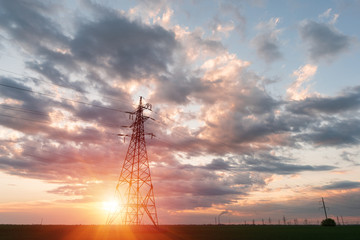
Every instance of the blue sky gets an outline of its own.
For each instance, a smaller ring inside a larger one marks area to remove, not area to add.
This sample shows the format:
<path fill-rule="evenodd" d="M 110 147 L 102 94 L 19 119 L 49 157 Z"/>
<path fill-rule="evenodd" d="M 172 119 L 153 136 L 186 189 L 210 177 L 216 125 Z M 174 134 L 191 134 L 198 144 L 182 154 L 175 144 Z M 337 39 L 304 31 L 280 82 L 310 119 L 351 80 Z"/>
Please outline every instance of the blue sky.
<path fill-rule="evenodd" d="M 273 218 L 275 222 L 285 216 L 291 221 L 308 219 L 314 223 L 323 218 L 317 202 L 324 196 L 331 209 L 329 213 L 332 217 L 343 216 L 349 224 L 359 222 L 360 174 L 359 159 L 360 130 L 359 39 L 360 1 L 123 1 L 4 1 L 0 4 L 0 184 L 5 194 L 0 195 L 0 223 L 33 223 L 44 217 L 46 223 L 85 224 L 104 224 L 107 214 L 105 205 L 111 200 L 129 140 L 118 139 L 117 133 L 131 134 L 131 129 L 120 128 L 132 123 L 125 111 L 133 111 L 141 95 L 155 110 L 147 113 L 157 121 L 147 121 L 145 128 L 157 136 L 153 139 L 147 139 L 148 149 L 160 223 L 192 223 L 199 224 L 212 223 L 216 215 L 226 211 L 226 216 L 232 223 Z"/>

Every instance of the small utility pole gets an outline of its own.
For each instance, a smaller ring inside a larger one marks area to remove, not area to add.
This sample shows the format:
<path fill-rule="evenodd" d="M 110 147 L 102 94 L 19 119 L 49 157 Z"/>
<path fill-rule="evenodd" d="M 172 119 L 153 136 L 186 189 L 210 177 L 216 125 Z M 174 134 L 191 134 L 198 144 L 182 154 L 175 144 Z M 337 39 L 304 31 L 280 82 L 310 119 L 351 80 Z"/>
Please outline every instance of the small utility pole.
<path fill-rule="evenodd" d="M 326 209 L 324 198 L 322 196 L 322 202 L 325 215 L 326 219 L 328 219 Z"/>

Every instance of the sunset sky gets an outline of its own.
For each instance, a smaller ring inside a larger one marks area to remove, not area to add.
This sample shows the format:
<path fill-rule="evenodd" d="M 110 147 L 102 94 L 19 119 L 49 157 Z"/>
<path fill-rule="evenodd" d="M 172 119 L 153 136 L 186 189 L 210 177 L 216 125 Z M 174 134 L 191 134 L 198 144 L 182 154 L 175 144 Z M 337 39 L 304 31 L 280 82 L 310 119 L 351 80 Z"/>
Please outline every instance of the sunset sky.
<path fill-rule="evenodd" d="M 342 217 L 346 223 L 360 223 L 360 1 L 265 0 L 219 1 L 182 0 L 178 1 L 149 0 L 129 1 L 0 1 L 0 223 L 42 224 L 104 224 L 130 139 L 119 138 L 117 134 L 131 134 L 131 129 L 122 127 L 132 124 L 126 111 L 134 111 L 141 95 L 154 109 L 143 113 L 153 119 L 145 122 L 145 131 L 157 135 L 152 139 L 147 137 L 147 148 L 160 224 L 210 224 L 222 211 L 224 223 L 240 223 L 273 219 L 273 224 L 283 219 L 314 222 L 325 218 L 319 202 L 324 196 L 330 218 Z"/>

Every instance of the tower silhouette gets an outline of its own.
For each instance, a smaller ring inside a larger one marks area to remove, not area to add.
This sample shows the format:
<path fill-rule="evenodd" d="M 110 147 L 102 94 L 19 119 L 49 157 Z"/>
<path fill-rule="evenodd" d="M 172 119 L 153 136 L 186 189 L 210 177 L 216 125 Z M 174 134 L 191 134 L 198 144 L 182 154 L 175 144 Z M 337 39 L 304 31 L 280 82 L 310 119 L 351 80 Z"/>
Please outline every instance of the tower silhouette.
<path fill-rule="evenodd" d="M 116 187 L 115 194 L 116 200 L 118 204 L 114 210 L 115 211 L 110 212 L 107 219 L 107 224 L 111 224 L 120 216 L 123 225 L 138 225 L 142 224 L 144 215 L 148 216 L 149 220 L 156 226 L 158 226 L 158 221 L 153 188 L 151 177 L 148 157 L 146 148 L 145 135 L 154 136 L 153 133 L 145 134 L 144 127 L 144 123 L 149 117 L 143 115 L 143 110 L 146 109 L 151 110 L 151 104 L 147 104 L 143 105 L 141 96 L 137 110 L 133 112 L 128 112 L 132 120 L 135 114 L 135 121 L 131 124 L 132 132 L 131 139 Z M 119 134 L 119 136 L 128 136 L 130 135 Z"/>

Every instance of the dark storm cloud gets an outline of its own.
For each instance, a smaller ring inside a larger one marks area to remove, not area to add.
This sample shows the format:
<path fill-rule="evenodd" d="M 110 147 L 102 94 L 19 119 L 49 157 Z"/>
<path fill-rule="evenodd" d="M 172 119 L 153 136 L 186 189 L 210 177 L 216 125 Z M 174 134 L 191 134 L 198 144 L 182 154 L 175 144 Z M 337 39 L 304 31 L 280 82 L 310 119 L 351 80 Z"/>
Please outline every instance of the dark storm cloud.
<path fill-rule="evenodd" d="M 80 25 L 75 35 L 70 44 L 71 51 L 75 58 L 82 62 L 88 63 L 93 66 L 100 66 L 108 70 L 113 74 L 118 74 L 125 79 L 143 77 L 167 71 L 167 65 L 172 62 L 172 57 L 173 51 L 176 46 L 176 42 L 174 38 L 174 33 L 167 31 L 159 26 L 147 26 L 137 22 L 131 22 L 125 18 L 110 15 L 95 22 L 87 23 Z"/>
<path fill-rule="evenodd" d="M 246 119 L 248 115 L 235 112 L 229 116 L 224 121 L 221 129 L 221 133 L 222 137 L 221 141 L 225 141 L 234 147 L 231 148 L 235 149 L 237 144 L 262 143 L 266 143 L 271 144 L 272 138 L 279 134 L 284 134 L 292 132 L 295 132 L 309 120 L 303 117 L 304 123 L 299 119 L 286 118 L 286 115 L 282 115 L 276 118 L 271 111 L 263 116 L 257 116 L 256 119 Z M 282 143 L 291 145 L 293 143 L 291 141 L 287 141 L 287 143 Z M 295 125 L 299 123 L 300 125 Z M 277 139 L 272 139 L 275 141 Z"/>
<path fill-rule="evenodd" d="M 38 55 L 40 56 L 45 60 L 41 62 L 41 64 L 52 65 L 60 67 L 62 67 L 66 73 L 66 71 L 71 72 L 81 71 L 81 67 L 79 63 L 73 57 L 68 48 L 70 46 L 66 45 L 63 49 L 50 49 L 45 46 L 39 46 L 36 50 Z M 33 47 L 36 48 L 36 46 Z"/>
<path fill-rule="evenodd" d="M 177 161 L 172 162 L 171 166 L 154 166 L 152 169 L 152 176 L 155 188 L 155 191 L 159 199 L 164 199 L 164 201 L 160 201 L 162 206 L 170 207 L 173 209 L 191 209 L 199 207 L 209 207 L 215 204 L 228 203 L 232 202 L 242 196 L 246 195 L 246 189 L 252 186 L 255 182 L 241 180 L 241 183 L 236 183 L 224 176 L 215 174 L 213 170 L 225 171 L 229 173 L 228 170 L 225 170 L 227 163 L 219 163 L 220 159 L 216 159 L 208 165 L 203 166 L 199 166 L 187 164 L 181 164 Z M 242 178 L 244 177 L 244 173 L 241 173 Z M 231 173 L 237 176 L 237 173 Z"/>
<path fill-rule="evenodd" d="M 310 97 L 303 100 L 290 102 L 286 104 L 286 110 L 297 115 L 297 117 L 303 116 L 312 121 L 309 121 L 307 126 L 302 125 L 303 129 L 307 129 L 308 133 L 299 133 L 295 138 L 298 140 L 306 142 L 318 147 L 325 146 L 339 146 L 359 144 L 360 140 L 360 132 L 358 126 L 360 122 L 352 112 L 357 112 L 360 108 L 360 87 L 357 86 L 352 88 L 348 88 L 339 95 L 334 97 Z"/>
<path fill-rule="evenodd" d="M 303 142 L 317 147 L 354 145 L 359 143 L 358 121 L 350 115 L 343 115 L 339 118 L 333 114 L 348 113 L 359 108 L 359 87 L 347 89 L 335 97 L 315 97 L 302 100 L 289 102 L 278 100 L 270 96 L 262 89 L 247 82 L 247 88 L 232 88 L 230 92 L 223 92 L 223 88 L 207 85 L 207 90 L 189 93 L 190 95 L 199 99 L 206 99 L 207 107 L 202 109 L 207 110 L 212 108 L 212 104 L 216 103 L 216 98 L 222 96 L 226 99 L 231 98 L 232 111 L 226 111 L 217 120 L 208 121 L 195 135 L 180 127 L 176 132 L 183 132 L 174 136 L 162 146 L 185 152 L 191 156 L 195 156 L 205 153 L 221 154 L 230 153 L 250 154 L 252 148 L 250 145 L 256 144 L 259 150 L 271 149 L 275 146 L 288 146 L 297 147 L 299 142 Z M 283 164 L 278 166 L 274 165 L 267 167 L 261 166 L 258 171 L 273 171 L 277 166 L 283 173 L 307 170 L 312 171 L 320 171 L 328 169 L 317 166 L 296 166 Z M 209 138 L 198 138 L 199 134 L 206 134 Z M 160 138 L 167 139 L 170 137 L 159 134 Z M 208 98 L 210 92 L 214 96 L 212 100 Z M 203 119 L 207 118 L 207 113 L 203 112 Z"/>
<path fill-rule="evenodd" d="M 285 132 L 289 130 L 288 124 L 284 122 L 284 119 L 274 117 L 274 112 L 280 104 L 279 102 L 272 98 L 263 91 L 257 88 L 250 89 L 248 94 L 238 95 L 235 104 L 234 112 L 229 115 L 231 124 L 227 125 L 232 127 L 231 131 L 232 141 L 239 143 L 242 142 L 248 142 L 255 141 L 272 134 L 277 133 Z M 257 118 L 250 120 L 244 119 L 244 117 L 254 114 Z"/>
<path fill-rule="evenodd" d="M 123 90 L 119 88 L 115 88 L 108 82 L 106 77 L 102 77 L 97 73 L 89 68 L 86 78 L 90 81 L 91 85 L 104 95 L 103 100 L 109 102 L 109 101 L 114 105 L 119 105 L 119 102 L 121 102 L 120 106 L 116 108 L 123 109 L 130 109 L 130 106 L 129 106 L 132 101 L 130 94 Z"/>
<path fill-rule="evenodd" d="M 50 126 L 50 117 L 49 113 L 55 108 L 58 108 L 72 112 L 76 114 L 79 109 L 87 108 L 82 105 L 78 108 L 73 107 L 73 105 L 65 100 L 62 102 L 55 101 L 50 97 L 48 97 L 43 95 L 33 94 L 32 89 L 17 81 L 23 80 L 21 79 L 15 80 L 1 77 L 0 80 L 0 92 L 1 96 L 12 100 L 19 101 L 21 104 L 1 104 L 1 113 L 0 124 L 2 125 L 24 133 L 31 134 L 42 133 L 57 140 L 63 140 L 67 139 L 76 141 L 85 140 L 89 141 L 93 140 L 100 139 L 99 131 L 93 128 L 87 127 L 80 129 L 76 132 L 69 133 L 69 132 L 57 129 Z M 100 116 L 99 110 L 96 115 L 91 116 L 91 120 L 96 121 L 101 125 L 104 122 Z M 105 110 L 103 116 L 109 116 L 110 110 Z M 82 110 L 79 111 L 79 116 L 82 117 Z M 100 107 L 101 103 L 94 102 Z M 89 118 L 84 117 L 85 120 L 89 120 Z M 115 119 L 114 114 L 112 119 Z M 118 117 L 119 112 L 117 112 Z"/>
<path fill-rule="evenodd" d="M 359 154 L 357 153 L 353 153 L 345 151 L 343 151 L 340 156 L 343 160 L 348 162 L 356 166 L 359 166 L 360 164 L 360 162 L 356 161 L 357 158 Z"/>
<path fill-rule="evenodd" d="M 31 91 L 32 91 L 32 89 L 23 84 L 18 82 L 26 82 L 26 79 L 16 79 L 19 81 L 15 81 L 15 79 L 8 78 L 0 76 L 0 84 L 2 84 L 0 87 L 0 92 L 2 97 L 6 97 L 11 99 L 21 101 L 22 105 L 30 108 L 34 110 L 41 111 L 47 108 L 48 103 L 47 103 L 36 97 L 34 95 Z"/>
<path fill-rule="evenodd" d="M 326 165 L 319 165 L 317 166 L 288 163 L 292 159 L 287 159 L 275 156 L 268 154 L 261 154 L 258 156 L 246 156 L 240 159 L 240 166 L 244 167 L 250 171 L 258 172 L 271 173 L 282 175 L 286 175 L 298 173 L 306 171 L 327 171 L 335 169 L 337 167 Z"/>
<path fill-rule="evenodd" d="M 343 146 L 349 144 L 353 145 L 359 143 L 359 132 L 356 126 L 360 123 L 350 111 L 358 111 L 360 104 L 360 88 L 356 87 L 345 89 L 340 95 L 333 97 L 310 97 L 303 100 L 289 102 L 278 100 L 268 95 L 264 90 L 252 85 L 248 83 L 245 92 L 243 88 L 238 90 L 242 94 L 236 94 L 236 89 L 231 89 L 234 91 L 224 95 L 225 99 L 231 96 L 231 100 L 232 111 L 226 112 L 221 117 L 214 121 L 208 121 L 205 126 L 199 130 L 199 134 L 206 134 L 213 137 L 208 138 L 204 141 L 197 142 L 196 145 L 192 145 L 190 140 L 187 146 L 189 153 L 189 148 L 197 149 L 198 151 L 215 152 L 218 154 L 229 152 L 248 153 L 249 146 L 246 144 L 256 144 L 265 148 L 271 149 L 272 146 L 295 146 L 299 142 L 305 142 L 316 147 L 323 146 Z M 217 101 L 207 101 L 208 107 L 204 110 L 211 109 L 211 104 Z M 221 95 L 222 92 L 214 90 L 214 95 Z M 197 93 L 196 97 L 200 98 L 203 96 Z M 334 114 L 342 114 L 341 117 L 334 116 Z M 208 87 L 208 91 L 213 91 L 212 87 Z"/>
<path fill-rule="evenodd" d="M 118 151 L 123 148 L 115 144 L 116 138 L 108 138 L 106 143 L 99 144 L 92 140 L 88 143 L 84 142 L 79 142 L 76 144 L 81 145 L 81 150 L 74 148 L 72 144 L 68 140 L 62 141 L 58 139 L 59 146 L 57 147 L 52 144 L 54 142 L 53 137 L 49 140 L 45 138 L 35 137 L 28 137 L 17 140 L 17 146 L 12 143 L 3 143 L 6 148 L 6 153 L 2 153 L 0 157 L 0 168 L 9 174 L 31 178 L 46 180 L 50 182 L 55 181 L 59 183 L 67 183 L 71 184 L 78 183 L 82 183 L 91 179 L 107 179 L 107 177 L 115 179 L 118 173 L 114 174 L 108 172 L 108 168 L 119 168 L 118 155 L 113 154 L 115 145 Z M 13 148 L 19 148 L 23 149 L 21 153 L 13 154 L 11 158 L 6 156 L 17 151 Z M 94 165 L 98 166 L 94 170 Z"/>
<path fill-rule="evenodd" d="M 360 188 L 360 182 L 348 181 L 337 181 L 330 184 L 319 187 L 319 189 L 326 190 L 334 190 L 351 189 L 356 189 Z"/>
<path fill-rule="evenodd" d="M 31 167 L 31 163 L 29 163 L 29 162 L 16 159 L 7 157 L 0 157 L 0 168 L 4 170 L 7 170 L 7 166 L 11 166 L 11 168 L 18 169 L 29 169 L 27 168 Z"/>
<path fill-rule="evenodd" d="M 180 210 L 184 210 L 200 208 L 205 208 L 215 206 L 213 205 L 228 204 L 235 203 L 238 198 L 238 197 L 234 195 L 234 196 L 230 197 L 226 196 L 218 196 L 214 197 L 204 196 L 187 196 L 186 198 L 179 196 L 169 196 L 165 198 L 161 197 L 157 197 L 156 203 L 163 208 L 168 209 Z"/>
<path fill-rule="evenodd" d="M 30 91 L 32 91 L 31 89 L 23 84 L 8 78 L 0 77 L 0 95 L 4 98 L 10 99 L 13 101 L 19 101 L 21 104 L 0 104 L 1 113 L 0 124 L 18 131 L 21 131 L 25 133 L 34 133 L 45 127 L 48 124 L 50 119 L 47 113 L 51 108 L 52 101 L 44 100 L 43 98 L 34 96 Z"/>
<path fill-rule="evenodd" d="M 158 79 L 156 93 L 152 99 L 156 101 L 163 102 L 171 103 L 184 104 L 190 102 L 188 97 L 197 92 L 201 92 L 206 91 L 207 87 L 197 78 L 191 78 L 187 77 L 185 73 L 176 73 L 171 76 L 167 77 L 163 76 Z"/>
<path fill-rule="evenodd" d="M 147 77 L 167 72 L 168 65 L 173 62 L 173 51 L 177 46 L 174 33 L 166 30 L 159 26 L 149 26 L 136 21 L 131 21 L 104 7 L 95 7 L 89 3 L 84 5 L 91 5 L 93 10 L 97 15 L 97 19 L 90 21 L 82 21 L 76 26 L 72 37 L 65 34 L 58 24 L 53 21 L 50 14 L 56 12 L 57 6 L 36 1 L 29 2 L 23 1 L 6 1 L 0 3 L 1 8 L 0 15 L 0 28 L 4 29 L 14 40 L 14 42 L 23 45 L 27 51 L 43 58 L 37 62 L 29 62 L 27 66 L 45 76 L 55 83 L 79 89 L 80 85 L 76 83 L 71 83 L 64 76 L 73 71 L 82 72 L 81 63 L 87 63 L 89 68 L 97 69 L 102 68 L 109 77 L 120 76 L 126 80 L 130 78 Z M 62 67 L 61 73 L 58 67 Z"/>
<path fill-rule="evenodd" d="M 209 170 L 229 170 L 231 167 L 231 165 L 226 161 L 221 158 L 216 158 L 218 159 L 213 159 L 212 162 L 203 167 Z"/>
<path fill-rule="evenodd" d="M 40 63 L 36 61 L 26 62 L 26 66 L 30 69 L 42 75 L 55 84 L 66 88 L 70 88 L 82 93 L 85 92 L 82 82 L 70 82 L 68 77 L 56 68 L 50 61 L 45 61 L 47 62 Z"/>
<path fill-rule="evenodd" d="M 89 122 L 98 124 L 100 126 L 111 128 L 115 128 L 119 129 L 122 126 L 129 126 L 131 122 L 128 118 L 128 114 L 120 111 L 115 111 L 120 108 L 127 111 L 132 110 L 132 107 L 120 104 L 119 108 L 119 104 L 112 106 L 104 106 L 101 102 L 97 101 L 92 101 L 91 103 L 97 106 L 102 106 L 100 107 L 96 107 L 85 105 L 79 105 L 72 110 L 73 116 L 73 120 L 79 119 L 85 122 Z M 114 110 L 110 110 L 105 107 L 109 107 Z"/>
<path fill-rule="evenodd" d="M 252 142 L 266 140 L 267 136 L 273 134 L 285 132 L 289 130 L 288 126 L 282 124 L 281 120 L 276 119 L 271 116 L 271 117 L 252 122 L 246 121 L 237 121 L 234 126 L 232 137 L 232 140 L 237 143 Z"/>
<path fill-rule="evenodd" d="M 214 182 L 204 182 L 200 181 L 193 184 L 190 190 L 191 193 L 196 196 L 217 196 L 233 194 L 240 195 L 245 194 L 235 189 L 225 185 L 221 184 L 221 182 L 218 183 Z"/>
<path fill-rule="evenodd" d="M 96 123 L 100 126 L 110 126 L 110 128 L 118 128 L 128 122 L 124 118 L 120 118 L 119 115 L 124 116 L 124 113 L 107 109 L 101 102 L 93 101 L 89 103 L 100 107 L 90 107 L 89 105 L 79 104 L 75 107 L 72 103 L 65 100 L 61 102 L 55 101 L 50 97 L 34 94 L 30 88 L 9 78 L 0 78 L 0 92 L 1 96 L 13 100 L 20 101 L 20 104 L 0 104 L 1 111 L 0 122 L 1 125 L 31 135 L 42 134 L 56 141 L 61 141 L 88 142 L 99 143 L 103 138 L 103 133 L 93 127 L 77 127 L 75 131 L 68 131 L 51 126 L 50 112 L 55 108 L 65 110 L 73 114 L 72 118 L 65 118 L 64 121 L 75 121 L 79 119 L 88 122 Z"/>
<path fill-rule="evenodd" d="M 267 163 L 269 162 L 263 162 L 259 164 L 252 166 L 249 167 L 249 170 L 257 172 L 276 173 L 274 174 L 285 175 L 292 174 L 301 172 L 306 171 L 327 171 L 335 169 L 335 167 L 326 165 L 317 166 L 305 165 L 288 164 L 286 163 L 273 162 Z"/>
<path fill-rule="evenodd" d="M 346 120 L 339 121 L 335 120 L 323 126 L 313 127 L 310 133 L 305 133 L 297 135 L 299 139 L 305 142 L 309 142 L 313 144 L 318 147 L 325 146 L 338 146 L 355 145 L 359 144 L 360 140 L 360 128 L 358 127 L 360 124 L 360 120 L 356 119 L 350 119 Z"/>
<path fill-rule="evenodd" d="M 39 1 L 23 1 L 0 1 L 0 29 L 3 29 L 11 38 L 11 44 L 17 45 L 17 48 L 23 48 L 27 54 L 36 55 L 37 61 L 27 62 L 26 66 L 35 71 L 43 75 L 56 84 L 62 85 L 80 90 L 79 84 L 75 83 L 68 83 L 69 79 L 65 75 L 71 70 L 78 70 L 78 65 L 67 51 L 71 38 L 65 34 L 58 23 L 53 21 L 51 17 L 57 13 L 59 7 L 52 4 Z M 65 72 L 59 72 L 57 65 L 63 67 Z"/>
<path fill-rule="evenodd" d="M 299 29 L 302 39 L 309 45 L 308 49 L 309 53 L 311 59 L 316 61 L 322 59 L 326 59 L 330 60 L 337 56 L 341 53 L 345 51 L 350 48 L 351 42 L 350 37 L 347 36 L 341 33 L 332 26 L 328 24 L 311 21 L 306 21 Z"/>
<path fill-rule="evenodd" d="M 300 114 L 309 114 L 309 115 L 321 113 L 332 114 L 341 113 L 347 111 L 360 109 L 360 87 L 358 86 L 348 89 L 341 95 L 334 97 L 310 97 L 305 99 L 301 101 L 295 101 L 288 104 L 287 110 L 293 113 Z"/>
<path fill-rule="evenodd" d="M 32 48 L 36 46 L 40 46 L 45 43 L 59 44 L 62 45 L 67 43 L 69 39 L 61 33 L 60 27 L 48 17 L 45 16 L 54 12 L 55 10 L 51 5 L 38 1 L 24 1 L 21 0 L 17 1 L 0 1 L 0 29 L 3 29 L 10 34 L 11 37 L 14 38 L 15 42 L 20 44 L 27 48 Z"/>
<path fill-rule="evenodd" d="M 267 62 L 269 63 L 273 62 L 282 58 L 282 53 L 280 52 L 278 40 L 270 33 L 266 33 L 258 35 L 254 38 L 253 42 L 255 46 L 258 55 L 262 58 Z"/>
<path fill-rule="evenodd" d="M 251 114 L 260 115 L 268 113 L 272 113 L 277 107 L 281 105 L 281 102 L 272 97 L 265 91 L 256 86 L 247 88 L 246 94 L 238 94 L 235 96 L 235 110 L 242 113 L 247 114 Z M 238 89 L 240 90 L 245 88 L 241 87 L 242 89 Z"/>

